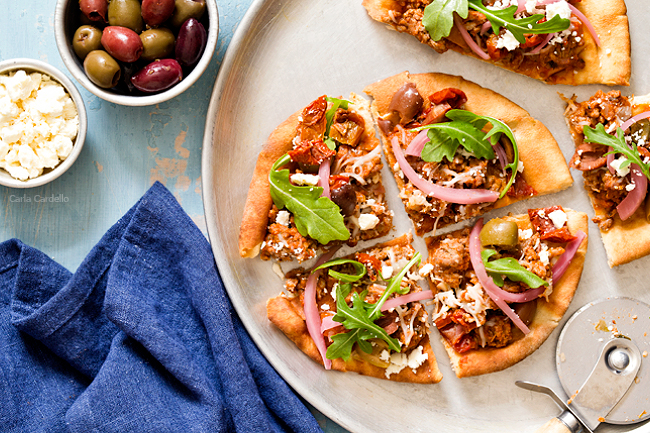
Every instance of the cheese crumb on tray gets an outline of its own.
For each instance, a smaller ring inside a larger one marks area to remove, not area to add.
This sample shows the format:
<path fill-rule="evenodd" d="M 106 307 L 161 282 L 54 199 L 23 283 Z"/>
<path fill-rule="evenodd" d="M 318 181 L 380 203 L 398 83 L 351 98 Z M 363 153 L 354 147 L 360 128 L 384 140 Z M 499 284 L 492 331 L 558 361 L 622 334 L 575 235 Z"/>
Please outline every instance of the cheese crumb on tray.
<path fill-rule="evenodd" d="M 39 73 L 27 73 L 23 70 L 19 70 L 14 73 L 0 75 L 0 168 L 5 170 L 13 177 L 20 180 L 26 180 L 40 176 L 47 169 L 53 169 L 70 155 L 79 129 L 79 116 L 74 102 L 63 86 L 46 75 Z"/>

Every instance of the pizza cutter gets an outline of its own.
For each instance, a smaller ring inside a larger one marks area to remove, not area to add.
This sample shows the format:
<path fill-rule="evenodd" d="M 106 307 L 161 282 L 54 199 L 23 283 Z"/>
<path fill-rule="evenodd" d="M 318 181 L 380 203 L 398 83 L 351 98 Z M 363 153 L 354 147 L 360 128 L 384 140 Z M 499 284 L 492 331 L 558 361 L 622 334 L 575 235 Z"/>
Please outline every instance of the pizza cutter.
<path fill-rule="evenodd" d="M 549 387 L 529 382 L 517 381 L 519 387 L 549 395 L 564 411 L 541 428 L 536 433 L 577 433 L 581 428 L 590 433 L 603 422 L 614 424 L 628 424 L 646 421 L 650 418 L 650 305 L 630 298 L 618 297 L 603 299 L 589 303 L 572 315 L 563 328 L 558 340 L 556 355 L 557 372 L 566 398 L 562 397 Z"/>

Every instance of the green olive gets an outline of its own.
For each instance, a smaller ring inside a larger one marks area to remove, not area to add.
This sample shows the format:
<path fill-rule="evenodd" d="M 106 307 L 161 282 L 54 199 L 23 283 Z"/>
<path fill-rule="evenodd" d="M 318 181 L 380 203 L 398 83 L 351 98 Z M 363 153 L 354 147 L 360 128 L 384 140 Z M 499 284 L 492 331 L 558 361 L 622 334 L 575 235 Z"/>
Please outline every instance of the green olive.
<path fill-rule="evenodd" d="M 103 48 L 102 47 L 101 42 L 102 30 L 89 25 L 81 25 L 75 32 L 72 43 L 74 51 L 81 60 L 84 60 L 89 52 Z"/>
<path fill-rule="evenodd" d="M 104 88 L 110 88 L 116 86 L 121 76 L 121 70 L 119 65 L 116 60 L 112 58 L 109 54 L 101 50 L 94 50 L 87 55 L 84 61 L 84 70 L 91 81 L 98 86 Z"/>
<path fill-rule="evenodd" d="M 144 27 L 144 22 L 141 15 L 141 5 L 139 0 L 111 0 L 108 9 L 108 21 L 110 26 L 120 26 L 129 28 L 137 33 L 141 33 Z"/>
<path fill-rule="evenodd" d="M 144 31 L 139 35 L 142 42 L 144 49 L 141 55 L 141 58 L 148 61 L 170 57 L 173 52 L 175 43 L 175 38 L 173 33 L 171 30 L 164 28 L 157 28 Z"/>
<path fill-rule="evenodd" d="M 507 221 L 497 218 L 495 218 L 487 222 L 481 231 L 479 237 L 482 245 L 485 246 L 491 245 L 500 246 L 515 246 L 518 242 L 518 227 L 516 223 L 512 221 Z"/>
<path fill-rule="evenodd" d="M 180 27 L 187 19 L 194 18 L 198 21 L 203 16 L 206 6 L 205 0 L 175 0 L 175 7 L 174 12 L 170 19 L 171 26 Z"/>

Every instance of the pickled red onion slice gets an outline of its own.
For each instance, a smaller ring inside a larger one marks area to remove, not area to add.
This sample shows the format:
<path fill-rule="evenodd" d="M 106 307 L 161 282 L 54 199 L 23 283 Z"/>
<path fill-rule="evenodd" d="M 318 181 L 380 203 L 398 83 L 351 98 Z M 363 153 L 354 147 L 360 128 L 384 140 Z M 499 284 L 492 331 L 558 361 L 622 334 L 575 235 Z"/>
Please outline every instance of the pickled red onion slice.
<path fill-rule="evenodd" d="M 491 23 L 488 21 L 486 21 L 481 27 L 480 34 L 483 35 L 488 31 L 491 26 Z"/>
<path fill-rule="evenodd" d="M 458 15 L 454 14 L 454 21 L 457 28 L 461 34 L 462 37 L 469 47 L 481 58 L 485 60 L 489 60 L 490 56 L 482 50 L 474 40 L 469 34 Z"/>
<path fill-rule="evenodd" d="M 419 189 L 426 194 L 450 203 L 465 204 L 472 204 L 490 202 L 494 202 L 499 198 L 499 193 L 494 191 L 482 189 L 459 189 L 440 186 L 421 178 L 410 165 L 403 154 L 397 136 L 394 136 L 391 141 L 393 152 L 401 169 L 406 177 Z"/>
<path fill-rule="evenodd" d="M 557 33 L 550 33 L 546 35 L 545 39 L 532 50 L 525 54 L 527 54 L 532 55 L 537 54 L 546 46 Z"/>
<path fill-rule="evenodd" d="M 331 162 L 331 158 L 327 158 L 320 164 L 319 169 L 319 180 L 317 185 L 323 188 L 323 192 L 321 195 L 322 197 L 331 198 L 329 183 L 330 172 Z"/>
<path fill-rule="evenodd" d="M 324 365 L 327 370 L 331 369 L 331 360 L 326 358 L 327 346 L 321 330 L 321 320 L 316 299 L 316 291 L 318 279 L 322 270 L 318 270 L 310 274 L 307 281 L 304 293 L 304 311 L 307 328 L 311 338 L 315 343 L 320 354 Z M 314 267 L 315 268 L 330 260 L 336 249 L 321 256 L 316 263 Z"/>
<path fill-rule="evenodd" d="M 420 157 L 423 149 L 425 145 L 429 140 L 427 133 L 427 130 L 422 130 L 410 143 L 406 150 L 406 155 L 408 155 Z"/>
<path fill-rule="evenodd" d="M 396 307 L 407 303 L 412 302 L 433 298 L 433 294 L 431 290 L 426 290 L 428 291 L 423 291 L 412 293 L 405 295 L 386 300 L 382 306 L 380 311 L 386 311 Z"/>
<path fill-rule="evenodd" d="M 342 325 L 342 323 L 334 321 L 332 316 L 327 316 L 322 319 L 321 328 L 320 326 L 321 333 L 323 333 L 327 330 L 331 329 L 340 325 Z"/>
<path fill-rule="evenodd" d="M 526 0 L 517 0 L 518 6 L 517 11 L 516 9 L 516 14 L 518 14 L 522 12 L 526 9 Z"/>
<path fill-rule="evenodd" d="M 528 334 L 530 330 L 521 319 L 506 302 L 502 295 L 504 293 L 508 293 L 499 288 L 488 274 L 483 264 L 481 256 L 481 243 L 479 237 L 480 232 L 483 226 L 483 220 L 481 217 L 477 222 L 470 233 L 469 244 L 470 261 L 482 287 L 488 295 L 495 303 L 512 321 L 524 334 Z M 545 290 L 544 286 L 540 286 L 542 290 L 540 294 Z M 513 301 L 516 302 L 527 302 L 525 301 Z M 537 291 L 539 289 L 531 289 Z"/>
<path fill-rule="evenodd" d="M 613 153 L 607 155 L 607 166 L 611 174 L 613 174 L 615 173 L 615 169 L 614 168 L 611 164 L 615 159 L 615 154 Z M 612 147 L 608 147 L 608 152 L 610 152 L 613 150 Z"/>
<path fill-rule="evenodd" d="M 554 283 L 558 282 L 561 278 L 567 269 L 571 261 L 575 255 L 582 242 L 587 236 L 585 233 L 579 230 L 575 234 L 576 238 L 571 241 L 567 244 L 565 248 L 565 252 L 560 256 L 553 266 L 552 271 L 552 279 Z"/>
<path fill-rule="evenodd" d="M 646 177 L 642 172 L 637 164 L 631 164 L 630 168 L 632 183 L 635 187 L 630 191 L 617 207 L 617 211 L 620 217 L 623 221 L 630 217 L 638 208 L 644 200 L 646 195 L 648 179 Z"/>
<path fill-rule="evenodd" d="M 499 142 L 496 143 L 496 144 L 492 146 L 495 153 L 502 169 L 503 170 L 504 170 L 508 163 L 506 152 Z"/>
<path fill-rule="evenodd" d="M 587 28 L 595 42 L 598 47 L 600 47 L 601 43 L 598 35 L 594 27 L 583 13 L 579 11 L 576 7 L 569 3 L 568 5 L 572 12 Z"/>

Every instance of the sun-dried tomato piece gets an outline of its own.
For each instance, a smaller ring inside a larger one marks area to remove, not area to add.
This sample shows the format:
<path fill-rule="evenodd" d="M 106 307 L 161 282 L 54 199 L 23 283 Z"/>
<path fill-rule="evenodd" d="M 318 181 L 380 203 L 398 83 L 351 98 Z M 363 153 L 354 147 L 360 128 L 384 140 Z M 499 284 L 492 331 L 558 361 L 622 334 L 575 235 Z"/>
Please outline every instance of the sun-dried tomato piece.
<path fill-rule="evenodd" d="M 325 159 L 330 158 L 336 154 L 336 152 L 328 147 L 321 138 L 314 140 L 306 140 L 301 142 L 292 150 L 288 152 L 289 155 L 293 161 L 302 164 L 319 166 Z"/>
<path fill-rule="evenodd" d="M 463 105 L 467 101 L 467 97 L 465 93 L 461 90 L 456 88 L 445 88 L 429 96 L 429 100 L 434 104 L 440 104 L 445 103 L 449 104 L 451 108 L 456 109 Z"/>
<path fill-rule="evenodd" d="M 537 193 L 525 180 L 522 175 L 518 175 L 515 179 L 514 183 L 507 192 L 506 195 L 512 197 L 516 198 L 525 197 L 530 197 L 536 195 Z"/>
<path fill-rule="evenodd" d="M 357 261 L 361 263 L 365 266 L 367 270 L 367 274 L 371 281 L 376 281 L 378 276 L 381 271 L 381 264 L 380 260 L 376 257 L 365 253 L 357 253 L 355 257 Z"/>
<path fill-rule="evenodd" d="M 299 137 L 300 141 L 320 139 L 324 137 L 327 122 L 325 114 L 327 110 L 327 100 L 325 94 L 315 100 L 304 109 L 301 115 L 297 129 L 297 134 Z"/>
<path fill-rule="evenodd" d="M 340 143 L 355 147 L 361 140 L 364 130 L 365 123 L 363 118 L 357 114 L 343 109 L 338 109 L 335 115 L 334 120 L 330 128 L 329 136 Z"/>
<path fill-rule="evenodd" d="M 570 233 L 565 223 L 562 227 L 556 228 L 554 222 L 549 218 L 549 214 L 557 210 L 563 211 L 562 206 L 550 206 L 552 207 L 533 209 L 529 209 L 528 212 L 529 217 L 534 229 L 539 233 L 542 240 L 547 240 L 553 242 L 565 243 L 577 238 Z"/>

